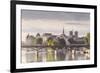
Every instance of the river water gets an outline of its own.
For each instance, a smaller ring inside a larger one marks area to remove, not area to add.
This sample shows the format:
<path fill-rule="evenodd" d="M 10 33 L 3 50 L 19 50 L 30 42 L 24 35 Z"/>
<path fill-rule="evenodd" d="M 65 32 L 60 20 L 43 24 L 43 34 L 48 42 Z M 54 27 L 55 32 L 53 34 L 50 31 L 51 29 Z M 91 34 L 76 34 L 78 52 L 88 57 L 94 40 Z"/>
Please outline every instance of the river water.
<path fill-rule="evenodd" d="M 56 49 L 52 48 L 22 48 L 21 53 L 21 62 L 24 63 L 30 63 L 34 62 L 32 63 L 37 62 L 44 62 L 59 61 L 64 61 L 79 60 L 89 60 L 90 58 L 90 50 L 86 48 L 82 47 L 84 48 L 78 48 L 72 49 L 68 48 L 66 49 L 64 48 L 60 49 L 54 48 Z"/>

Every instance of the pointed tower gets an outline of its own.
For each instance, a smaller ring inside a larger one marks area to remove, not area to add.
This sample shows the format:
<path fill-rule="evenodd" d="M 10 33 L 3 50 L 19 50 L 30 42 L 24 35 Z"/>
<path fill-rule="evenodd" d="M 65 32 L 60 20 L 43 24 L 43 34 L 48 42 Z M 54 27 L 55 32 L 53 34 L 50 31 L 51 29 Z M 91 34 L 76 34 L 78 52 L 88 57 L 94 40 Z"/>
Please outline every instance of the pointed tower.
<path fill-rule="evenodd" d="M 75 31 L 75 38 L 78 38 L 78 31 Z"/>
<path fill-rule="evenodd" d="M 28 39 L 29 35 L 29 33 L 28 33 L 26 38 Z"/>
<path fill-rule="evenodd" d="M 63 34 L 65 34 L 64 31 L 64 26 L 63 29 Z"/>
<path fill-rule="evenodd" d="M 69 31 L 69 36 L 72 37 L 73 37 L 73 30 L 71 31 Z"/>

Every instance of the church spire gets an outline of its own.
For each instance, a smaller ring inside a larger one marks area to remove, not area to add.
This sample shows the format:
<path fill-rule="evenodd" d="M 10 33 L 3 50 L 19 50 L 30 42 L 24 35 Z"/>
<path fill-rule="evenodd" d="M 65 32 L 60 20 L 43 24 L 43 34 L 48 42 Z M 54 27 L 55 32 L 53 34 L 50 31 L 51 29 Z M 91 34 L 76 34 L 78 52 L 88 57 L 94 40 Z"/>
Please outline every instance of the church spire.
<path fill-rule="evenodd" d="M 64 26 L 63 28 L 63 35 L 64 33 Z"/>

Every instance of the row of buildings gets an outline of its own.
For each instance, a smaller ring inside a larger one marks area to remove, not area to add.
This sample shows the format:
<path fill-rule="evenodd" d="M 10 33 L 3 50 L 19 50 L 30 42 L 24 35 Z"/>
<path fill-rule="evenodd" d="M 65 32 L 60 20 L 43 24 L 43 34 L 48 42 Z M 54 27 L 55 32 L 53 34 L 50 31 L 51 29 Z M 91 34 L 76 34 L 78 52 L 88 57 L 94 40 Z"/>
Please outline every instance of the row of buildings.
<path fill-rule="evenodd" d="M 79 37 L 78 32 L 78 31 L 73 32 L 75 31 L 69 31 L 69 35 L 66 35 L 63 27 L 63 30 L 61 34 L 59 35 L 54 35 L 51 33 L 45 33 L 42 35 L 41 36 L 38 32 L 36 36 L 35 36 L 28 34 L 26 37 L 26 42 L 22 43 L 22 46 L 24 44 L 25 45 L 38 45 L 39 43 L 37 44 L 36 43 L 36 39 L 39 39 L 40 45 L 41 44 L 44 44 L 47 40 L 51 38 L 52 39 L 57 42 L 60 42 L 57 40 L 62 39 L 64 40 L 66 45 L 75 44 L 85 44 L 85 42 L 84 37 Z M 40 42 L 40 40 L 41 40 L 41 41 Z"/>

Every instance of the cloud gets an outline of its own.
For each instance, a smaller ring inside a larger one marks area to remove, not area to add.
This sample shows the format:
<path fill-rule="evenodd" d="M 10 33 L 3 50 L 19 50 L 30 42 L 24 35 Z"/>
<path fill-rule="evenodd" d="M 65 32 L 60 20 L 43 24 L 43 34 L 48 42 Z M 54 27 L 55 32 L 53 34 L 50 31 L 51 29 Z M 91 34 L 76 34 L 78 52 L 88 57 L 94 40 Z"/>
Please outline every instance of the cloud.
<path fill-rule="evenodd" d="M 59 12 L 55 11 L 46 11 L 40 10 L 42 11 L 38 10 L 22 10 L 21 14 L 22 12 L 22 18 L 25 19 L 48 19 L 61 20 L 79 20 L 77 21 L 85 20 L 89 20 L 90 18 L 90 14 L 88 13 L 84 13 L 80 12 L 82 13 L 78 12 L 67 12 L 57 11 Z"/>
<path fill-rule="evenodd" d="M 74 24 L 68 24 L 67 23 L 66 25 L 67 21 L 62 21 L 54 20 L 49 20 L 45 19 L 47 20 L 22 20 L 22 31 L 25 32 L 31 32 L 35 33 L 39 32 L 40 33 L 47 32 L 60 33 L 62 32 L 63 27 L 67 30 L 65 31 L 76 30 L 77 30 L 81 32 L 81 31 L 86 30 L 86 32 L 89 32 L 90 28 L 89 22 L 84 21 L 86 22 L 82 21 L 70 21 L 67 22 L 70 23 L 68 22 L 72 23 L 71 22 Z M 73 23 L 75 22 L 76 24 L 76 22 L 79 23 L 84 23 L 81 25 L 79 24 L 77 25 Z"/>
<path fill-rule="evenodd" d="M 88 13 L 81 13 L 77 12 L 79 13 L 73 12 L 62 12 L 46 11 L 38 11 L 26 10 L 22 10 L 22 24 L 21 22 L 22 28 L 22 40 L 25 40 L 26 35 L 29 33 L 35 35 L 38 33 L 42 34 L 48 32 L 52 33 L 53 34 L 61 34 L 64 26 L 65 31 L 65 35 L 66 34 L 68 35 L 70 30 L 75 30 L 73 31 L 77 30 L 79 33 L 79 35 L 84 35 L 88 32 L 90 32 L 90 14 Z"/>

